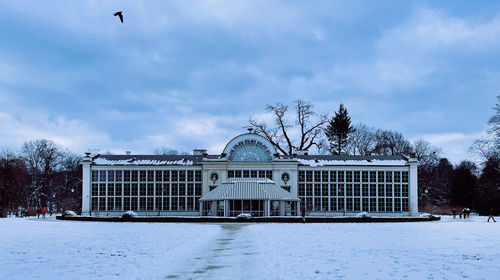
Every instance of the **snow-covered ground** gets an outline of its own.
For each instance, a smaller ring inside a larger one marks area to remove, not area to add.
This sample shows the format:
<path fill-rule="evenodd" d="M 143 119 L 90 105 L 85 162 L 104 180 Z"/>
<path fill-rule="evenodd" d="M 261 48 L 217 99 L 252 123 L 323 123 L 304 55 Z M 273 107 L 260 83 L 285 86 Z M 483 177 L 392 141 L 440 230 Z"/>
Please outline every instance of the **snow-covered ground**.
<path fill-rule="evenodd" d="M 487 217 L 472 216 L 469 220 L 452 219 L 446 216 L 440 222 L 341 224 L 166 224 L 82 222 L 12 218 L 0 219 L 0 279 L 336 279 L 340 278 L 349 279 L 499 279 L 500 271 L 500 223 L 486 223 Z"/>

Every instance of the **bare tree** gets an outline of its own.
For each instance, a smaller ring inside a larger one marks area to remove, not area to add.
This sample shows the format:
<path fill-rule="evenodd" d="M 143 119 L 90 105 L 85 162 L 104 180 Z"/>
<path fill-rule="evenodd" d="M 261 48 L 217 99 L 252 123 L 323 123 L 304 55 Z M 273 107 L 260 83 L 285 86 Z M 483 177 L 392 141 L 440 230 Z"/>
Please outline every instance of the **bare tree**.
<path fill-rule="evenodd" d="M 179 155 L 179 152 L 177 150 L 169 148 L 165 146 L 161 146 L 163 147 L 155 148 L 154 150 L 154 154 L 157 155 Z"/>
<path fill-rule="evenodd" d="M 256 133 L 264 137 L 271 142 L 274 147 L 281 153 L 285 155 L 291 155 L 294 150 L 308 150 L 313 146 L 319 147 L 322 128 L 327 120 L 325 116 L 320 116 L 318 121 L 313 121 L 312 118 L 315 114 L 313 107 L 309 102 L 299 99 L 295 101 L 296 118 L 294 122 L 290 121 L 287 116 L 288 106 L 281 103 L 277 103 L 273 105 L 266 105 L 266 111 L 274 114 L 274 125 L 270 126 L 265 123 L 252 119 L 249 120 L 249 127 L 253 128 Z M 299 139 L 293 139 L 291 136 L 293 128 L 298 130 Z"/>
<path fill-rule="evenodd" d="M 437 165 L 441 157 L 442 149 L 432 146 L 432 144 L 427 141 L 423 139 L 418 139 L 413 142 L 413 150 L 417 159 L 421 166 L 433 166 L 433 167 Z"/>
<path fill-rule="evenodd" d="M 346 149 L 349 155 L 370 155 L 374 149 L 376 144 L 375 135 L 375 129 L 367 126 L 361 123 L 354 126 L 354 131 L 350 133 L 349 138 Z"/>
<path fill-rule="evenodd" d="M 48 206 L 48 202 L 52 200 L 53 196 L 52 183 L 59 164 L 63 156 L 62 148 L 50 140 L 42 139 L 33 141 L 25 142 L 21 148 L 21 155 L 26 165 L 30 182 L 31 192 L 32 195 L 31 202 L 42 206 Z"/>
<path fill-rule="evenodd" d="M 380 130 L 380 129 L 376 131 L 376 142 L 374 152 L 381 155 L 409 155 L 412 151 L 411 143 L 399 132 L 388 130 Z"/>

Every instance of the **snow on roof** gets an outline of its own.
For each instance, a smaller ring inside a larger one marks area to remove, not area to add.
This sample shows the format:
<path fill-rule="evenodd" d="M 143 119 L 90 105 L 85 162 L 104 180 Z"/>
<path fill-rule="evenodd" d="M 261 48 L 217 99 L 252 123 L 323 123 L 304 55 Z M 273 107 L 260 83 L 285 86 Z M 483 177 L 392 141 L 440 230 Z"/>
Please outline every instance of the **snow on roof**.
<path fill-rule="evenodd" d="M 182 155 L 99 155 L 93 159 L 93 163 L 97 165 L 174 165 L 191 166 L 197 164 L 202 161 L 202 156 Z"/>
<path fill-rule="evenodd" d="M 297 161 L 298 159 L 299 164 L 313 167 L 320 166 L 335 166 L 339 165 L 360 166 L 403 166 L 407 165 L 407 161 L 404 157 L 400 156 L 360 156 L 338 155 L 309 155 L 307 156 L 298 156 Z"/>

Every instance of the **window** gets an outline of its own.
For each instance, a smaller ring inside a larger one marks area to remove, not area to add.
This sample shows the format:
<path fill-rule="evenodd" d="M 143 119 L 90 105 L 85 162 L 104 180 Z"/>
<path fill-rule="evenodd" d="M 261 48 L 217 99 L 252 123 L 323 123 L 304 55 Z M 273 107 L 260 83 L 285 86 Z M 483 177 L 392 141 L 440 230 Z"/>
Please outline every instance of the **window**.
<path fill-rule="evenodd" d="M 266 171 L 266 178 L 267 178 L 271 180 L 273 179 L 272 172 L 273 171 L 270 170 Z"/>
<path fill-rule="evenodd" d="M 131 196 L 138 196 L 138 184 L 131 184 Z"/>
<path fill-rule="evenodd" d="M 322 174 L 322 182 L 328 182 L 329 180 L 329 172 L 327 171 L 323 171 L 321 172 Z"/>
<path fill-rule="evenodd" d="M 376 211 L 376 198 L 370 198 L 370 211 Z"/>
<path fill-rule="evenodd" d="M 92 171 L 92 182 L 98 182 L 98 171 Z"/>
<path fill-rule="evenodd" d="M 314 181 L 317 182 L 321 182 L 321 172 L 319 171 L 314 171 Z"/>
<path fill-rule="evenodd" d="M 244 178 L 249 178 L 250 176 L 250 174 L 249 170 L 243 170 L 243 172 L 242 173 Z"/>
<path fill-rule="evenodd" d="M 376 185 L 374 184 L 370 184 L 370 195 L 371 197 L 375 197 L 376 195 Z"/>
<path fill-rule="evenodd" d="M 194 181 L 194 171 L 192 170 L 188 170 L 187 173 L 187 181 L 191 181 L 190 182 Z"/>
<path fill-rule="evenodd" d="M 234 175 L 234 170 L 228 170 L 228 178 L 234 178 L 235 174 Z"/>
<path fill-rule="evenodd" d="M 380 212 L 384 212 L 385 210 L 385 199 L 383 198 L 378 198 L 378 211 Z"/>
<path fill-rule="evenodd" d="M 176 183 L 172 183 L 171 188 L 171 195 L 174 196 L 178 196 L 178 184 Z"/>
<path fill-rule="evenodd" d="M 347 198 L 346 201 L 346 207 L 347 211 L 353 211 L 353 202 L 352 198 Z"/>
<path fill-rule="evenodd" d="M 336 188 L 336 184 L 330 184 L 330 196 L 335 196 L 337 195 Z"/>
<path fill-rule="evenodd" d="M 354 211 L 360 211 L 360 206 L 361 208 L 360 202 L 360 198 L 354 198 Z"/>
<path fill-rule="evenodd" d="M 408 197 L 408 186 L 407 184 L 403 184 L 402 187 L 402 197 Z"/>
<path fill-rule="evenodd" d="M 138 209 L 138 198 L 136 197 L 131 197 L 131 205 L 130 207 L 132 211 L 137 211 Z"/>
<path fill-rule="evenodd" d="M 131 186 L 128 182 L 128 184 L 124 184 L 124 196 L 130 196 L 131 192 Z"/>
<path fill-rule="evenodd" d="M 376 171 L 371 171 L 369 172 L 370 176 L 370 182 L 376 182 Z"/>
<path fill-rule="evenodd" d="M 114 171 L 108 171 L 108 181 L 110 182 L 114 182 L 115 180 L 114 175 Z"/>
<path fill-rule="evenodd" d="M 354 171 L 354 182 L 360 182 L 360 171 Z"/>
<path fill-rule="evenodd" d="M 202 172 L 200 170 L 196 170 L 195 173 L 195 181 L 197 182 L 201 182 L 202 180 Z"/>
<path fill-rule="evenodd" d="M 330 198 L 330 211 L 337 211 L 337 199 L 335 198 Z"/>
<path fill-rule="evenodd" d="M 99 181 L 101 182 L 105 182 L 106 180 L 106 171 L 102 170 L 99 172 Z"/>
<path fill-rule="evenodd" d="M 401 173 L 399 171 L 395 171 L 394 174 L 394 182 L 399 183 L 401 180 Z"/>
<path fill-rule="evenodd" d="M 131 177 L 130 172 L 129 170 L 125 170 L 124 173 L 124 181 L 129 182 Z"/>
<path fill-rule="evenodd" d="M 201 196 L 202 187 L 201 183 L 195 183 L 195 196 Z"/>
<path fill-rule="evenodd" d="M 156 182 L 162 182 L 163 180 L 162 176 L 163 172 L 161 171 L 156 171 L 155 176 L 156 174 Z"/>
<path fill-rule="evenodd" d="M 344 182 L 344 171 L 338 171 L 338 182 Z"/>
<path fill-rule="evenodd" d="M 369 191 L 368 186 L 368 184 L 363 184 L 362 187 L 362 196 L 367 197 L 368 195 L 368 189 Z"/>
<path fill-rule="evenodd" d="M 344 198 L 340 198 L 336 201 L 338 202 L 337 208 L 339 211 L 343 211 L 345 206 L 344 202 Z"/>
<path fill-rule="evenodd" d="M 106 199 L 104 198 L 100 198 L 99 201 L 99 210 L 102 211 L 106 211 Z"/>
<path fill-rule="evenodd" d="M 142 182 L 146 181 L 146 171 L 140 171 L 140 181 Z"/>
<path fill-rule="evenodd" d="M 291 187 L 289 186 L 281 186 L 282 189 L 288 192 L 292 191 L 291 190 Z"/>
<path fill-rule="evenodd" d="M 138 172 L 137 170 L 133 170 L 132 172 L 131 170 L 131 181 L 136 182 L 138 181 Z"/>
<path fill-rule="evenodd" d="M 114 196 L 114 184 L 108 184 L 108 190 L 107 195 L 110 196 Z M 111 208 L 113 208 L 112 206 Z"/>
<path fill-rule="evenodd" d="M 317 183 L 315 184 L 314 185 L 314 195 L 317 196 L 321 196 L 321 184 Z"/>
<path fill-rule="evenodd" d="M 122 201 L 121 197 L 116 197 L 115 200 L 115 211 L 119 211 L 122 210 Z"/>
<path fill-rule="evenodd" d="M 386 198 L 386 210 L 387 212 L 391 212 L 393 211 L 392 204 L 392 198 Z"/>
<path fill-rule="evenodd" d="M 385 196 L 385 192 L 384 185 L 382 184 L 378 184 L 378 195 L 379 197 L 384 196 Z"/>
<path fill-rule="evenodd" d="M 241 178 L 242 176 L 242 171 L 240 170 L 235 170 L 235 177 L 237 178 Z M 266 176 L 261 176 L 264 177 Z"/>
<path fill-rule="evenodd" d="M 337 171 L 330 171 L 330 182 L 336 182 L 337 180 L 336 181 L 337 177 L 336 179 L 337 173 Z"/>
<path fill-rule="evenodd" d="M 323 184 L 322 187 L 322 196 L 324 197 L 328 197 L 329 187 L 329 185 L 327 184 Z"/>
<path fill-rule="evenodd" d="M 352 196 L 353 194 L 353 185 L 351 184 L 347 184 L 346 187 L 346 196 Z"/>
<path fill-rule="evenodd" d="M 313 184 L 309 183 L 307 184 L 306 185 L 306 195 L 310 197 L 313 195 Z"/>
<path fill-rule="evenodd" d="M 92 184 L 92 189 L 91 193 L 93 197 L 95 197 L 99 195 L 98 188 L 98 184 Z"/>
<path fill-rule="evenodd" d="M 395 198 L 394 201 L 394 211 L 399 212 L 401 211 L 401 199 L 399 198 Z"/>
<path fill-rule="evenodd" d="M 154 202 L 153 197 L 147 197 L 146 200 L 147 200 L 146 209 L 150 211 L 154 209 Z"/>
<path fill-rule="evenodd" d="M 146 196 L 146 185 L 147 184 L 143 183 L 141 184 L 140 185 L 140 190 L 139 192 L 141 197 L 144 196 Z"/>
<path fill-rule="evenodd" d="M 180 183 L 179 186 L 179 196 L 185 196 L 186 194 L 186 184 L 184 183 Z"/>
<path fill-rule="evenodd" d="M 148 170 L 147 173 L 147 179 L 149 182 L 153 182 L 154 180 L 154 171 L 152 170 Z"/>
<path fill-rule="evenodd" d="M 91 207 L 93 211 L 98 211 L 98 199 L 97 197 L 93 197 L 92 200 L 92 207 Z"/>
<path fill-rule="evenodd" d="M 364 182 L 368 182 L 368 171 L 362 171 L 362 181 Z"/>
<path fill-rule="evenodd" d="M 301 183 L 299 183 L 298 188 L 298 195 L 301 196 L 305 196 L 305 184 Z"/>
<path fill-rule="evenodd" d="M 251 170 L 251 176 L 250 174 L 251 178 L 257 178 L 258 177 L 257 173 L 258 174 L 257 170 Z"/>
<path fill-rule="evenodd" d="M 401 185 L 397 184 L 395 184 L 394 187 L 394 196 L 396 197 L 400 197 L 401 195 Z"/>
<path fill-rule="evenodd" d="M 391 184 L 387 184 L 386 187 L 386 197 L 392 197 L 392 186 Z"/>
<path fill-rule="evenodd" d="M 352 171 L 346 171 L 346 182 L 352 182 Z"/>
<path fill-rule="evenodd" d="M 408 181 L 408 173 L 407 171 L 403 171 L 402 174 L 402 182 L 407 183 Z"/>
<path fill-rule="evenodd" d="M 194 194 L 194 187 L 193 183 L 188 183 L 187 186 L 187 195 L 189 196 L 193 196 Z"/>
<path fill-rule="evenodd" d="M 180 170 L 179 173 L 179 182 L 183 182 L 186 181 L 186 171 L 184 170 Z"/>
<path fill-rule="evenodd" d="M 178 172 L 177 170 L 173 170 L 172 172 L 171 170 L 171 177 L 172 175 L 171 180 L 172 181 L 178 181 Z"/>
<path fill-rule="evenodd" d="M 344 192 L 345 192 L 344 188 L 344 184 L 338 184 L 338 196 L 344 196 Z"/>
<path fill-rule="evenodd" d="M 142 211 L 146 210 L 146 199 L 145 197 L 141 197 L 139 200 L 139 210 L 144 210 Z"/>
<path fill-rule="evenodd" d="M 122 184 L 120 183 L 118 184 L 116 184 L 115 187 L 115 194 L 118 198 L 119 197 L 122 195 Z"/>
<path fill-rule="evenodd" d="M 391 171 L 387 171 L 386 174 L 386 182 L 392 182 L 392 173 Z"/>
<path fill-rule="evenodd" d="M 384 179 L 384 172 L 382 171 L 378 171 L 378 182 L 382 182 L 386 181 Z"/>
<path fill-rule="evenodd" d="M 407 198 L 403 198 L 402 201 L 402 211 L 409 211 L 408 203 L 408 199 Z"/>
<path fill-rule="evenodd" d="M 360 184 L 355 184 L 353 185 L 354 191 L 354 196 L 360 196 L 361 186 Z"/>
<path fill-rule="evenodd" d="M 103 184 L 99 184 L 99 195 L 102 196 L 106 196 L 106 184 L 102 183 Z"/>
<path fill-rule="evenodd" d="M 147 195 L 149 196 L 153 196 L 154 194 L 154 184 L 152 183 L 148 183 L 147 188 L 148 186 L 147 191 Z"/>
<path fill-rule="evenodd" d="M 115 181 L 117 182 L 121 182 L 122 180 L 122 172 L 123 171 L 119 170 L 115 172 L 117 173 L 116 174 Z"/>
<path fill-rule="evenodd" d="M 127 211 L 130 210 L 130 197 L 124 197 L 123 202 L 123 210 Z"/>

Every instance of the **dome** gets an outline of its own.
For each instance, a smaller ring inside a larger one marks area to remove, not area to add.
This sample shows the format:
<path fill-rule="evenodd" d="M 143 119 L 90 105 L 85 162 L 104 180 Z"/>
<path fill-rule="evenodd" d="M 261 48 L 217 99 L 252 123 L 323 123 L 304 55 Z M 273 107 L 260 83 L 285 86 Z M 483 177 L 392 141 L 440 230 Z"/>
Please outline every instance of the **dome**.
<path fill-rule="evenodd" d="M 232 139 L 226 146 L 223 153 L 227 154 L 229 161 L 252 162 L 261 162 L 272 161 L 274 152 L 276 154 L 276 150 L 272 144 L 268 140 L 261 136 L 256 134 L 250 133 L 246 133 L 238 136 Z"/>

